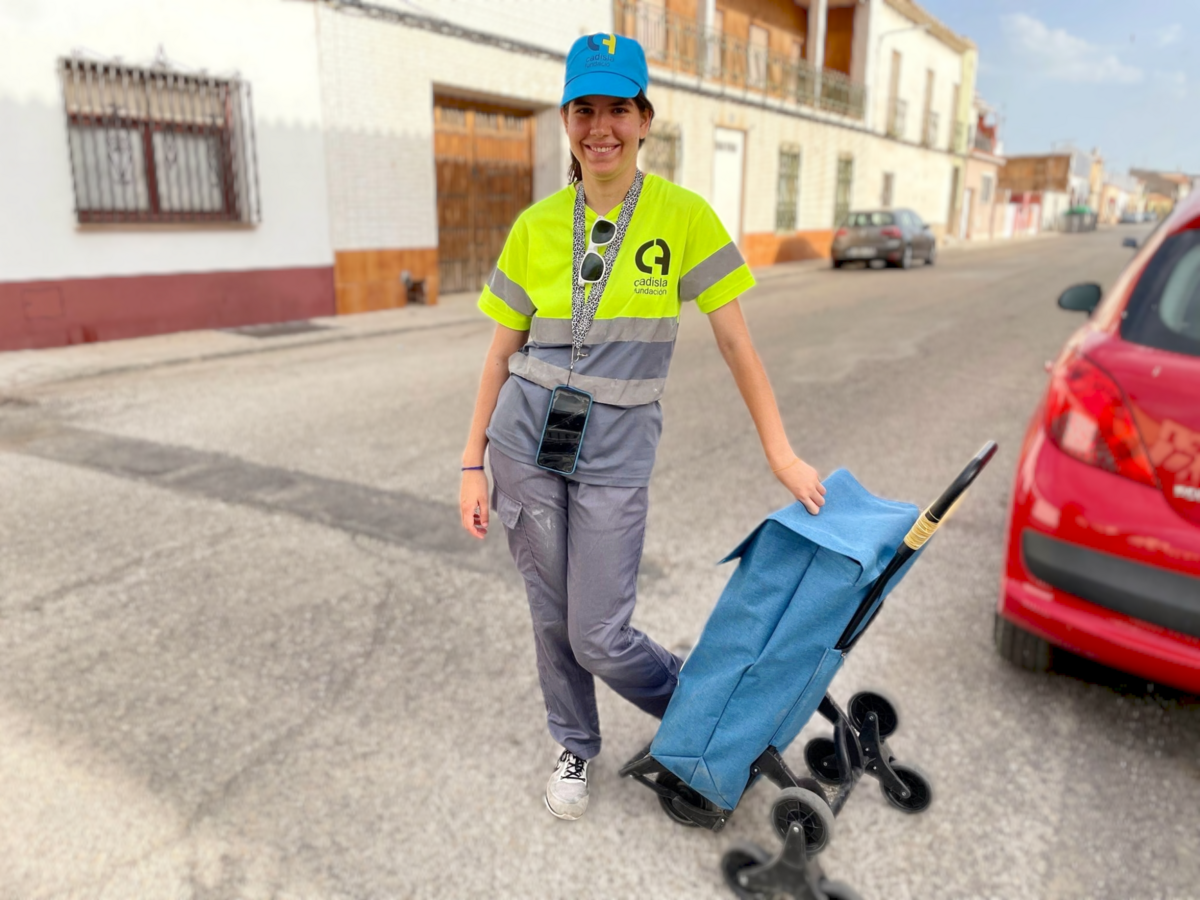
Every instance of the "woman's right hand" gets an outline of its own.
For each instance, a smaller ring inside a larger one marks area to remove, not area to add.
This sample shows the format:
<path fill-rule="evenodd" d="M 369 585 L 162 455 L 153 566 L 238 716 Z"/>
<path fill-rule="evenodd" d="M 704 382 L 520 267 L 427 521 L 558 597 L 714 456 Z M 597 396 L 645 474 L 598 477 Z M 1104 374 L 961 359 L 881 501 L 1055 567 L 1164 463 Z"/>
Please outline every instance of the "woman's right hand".
<path fill-rule="evenodd" d="M 470 470 L 462 472 L 462 481 L 460 491 L 460 511 L 462 527 L 472 536 L 481 540 L 487 536 L 489 509 L 488 498 L 488 479 L 484 470 Z"/>

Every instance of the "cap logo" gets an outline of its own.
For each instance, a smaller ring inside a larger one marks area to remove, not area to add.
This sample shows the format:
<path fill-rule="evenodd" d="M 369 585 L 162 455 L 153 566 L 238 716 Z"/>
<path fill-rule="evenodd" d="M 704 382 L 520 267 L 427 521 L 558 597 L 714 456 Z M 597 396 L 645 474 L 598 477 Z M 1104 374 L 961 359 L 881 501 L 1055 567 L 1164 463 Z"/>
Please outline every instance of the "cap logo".
<path fill-rule="evenodd" d="M 613 34 L 602 34 L 588 35 L 587 42 L 588 48 L 593 51 L 599 51 L 602 45 L 607 48 L 609 54 L 614 56 L 616 49 L 616 36 Z M 598 43 L 596 39 L 600 39 Z"/>

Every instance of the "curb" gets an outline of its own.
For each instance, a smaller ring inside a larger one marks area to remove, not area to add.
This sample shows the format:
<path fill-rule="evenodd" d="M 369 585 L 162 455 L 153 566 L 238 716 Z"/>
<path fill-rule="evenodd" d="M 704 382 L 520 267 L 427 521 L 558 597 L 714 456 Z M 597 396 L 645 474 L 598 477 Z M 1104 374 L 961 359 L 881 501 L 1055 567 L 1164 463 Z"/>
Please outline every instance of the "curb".
<path fill-rule="evenodd" d="M 343 326 L 325 331 L 243 347 L 152 358 L 130 363 L 72 365 L 67 361 L 56 371 L 49 371 L 42 375 L 34 374 L 25 380 L 21 378 L 22 370 L 18 367 L 11 373 L 4 373 L 0 366 L 0 398 L 50 385 L 68 383 L 87 379 L 176 366 L 276 352 L 304 347 L 340 343 L 482 323 L 477 315 L 429 323 L 416 323 L 375 328 L 350 329 Z M 219 331 L 213 328 L 183 334 L 208 335 Z M 130 339 L 135 341 L 150 340 L 166 335 Z M 261 341 L 272 340 L 245 336 L 247 340 Z M 334 320 L 323 318 L 310 320 L 317 323 Z M 16 353 L 41 353 L 46 351 L 33 350 Z M 73 348 L 49 348 L 53 350 L 69 350 Z M 0 354 L 0 364 L 5 357 Z"/>

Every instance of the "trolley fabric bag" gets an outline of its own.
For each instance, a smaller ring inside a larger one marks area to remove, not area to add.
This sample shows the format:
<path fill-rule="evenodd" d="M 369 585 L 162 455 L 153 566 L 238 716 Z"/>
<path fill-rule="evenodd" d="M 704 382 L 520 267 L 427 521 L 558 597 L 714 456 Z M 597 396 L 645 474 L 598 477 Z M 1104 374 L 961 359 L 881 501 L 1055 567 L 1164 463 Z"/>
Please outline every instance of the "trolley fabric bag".
<path fill-rule="evenodd" d="M 835 647 L 854 614 L 920 514 L 918 507 L 873 496 L 847 470 L 838 469 L 824 482 L 827 493 L 820 514 L 812 517 L 799 501 L 770 515 L 723 561 L 741 559 L 679 675 L 679 682 L 650 750 L 653 757 L 704 797 L 724 809 L 734 810 L 748 782 L 751 765 L 769 745 L 783 751 L 812 716 L 841 664 L 845 653 Z M 908 571 L 918 552 L 889 583 L 889 589 Z"/>

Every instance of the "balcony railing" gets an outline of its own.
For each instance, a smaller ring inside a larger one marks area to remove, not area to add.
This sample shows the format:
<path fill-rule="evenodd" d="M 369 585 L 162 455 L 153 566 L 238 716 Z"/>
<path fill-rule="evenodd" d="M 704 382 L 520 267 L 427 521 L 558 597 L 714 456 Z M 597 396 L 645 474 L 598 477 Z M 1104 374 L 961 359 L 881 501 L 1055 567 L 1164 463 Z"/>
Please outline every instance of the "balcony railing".
<path fill-rule="evenodd" d="M 907 111 L 907 102 L 899 97 L 893 97 L 889 102 L 887 121 L 887 134 L 891 137 L 899 139 L 903 138 L 905 133 L 905 123 Z"/>
<path fill-rule="evenodd" d="M 615 26 L 618 33 L 634 37 L 642 44 L 649 62 L 681 74 L 690 75 L 778 100 L 810 106 L 818 105 L 816 91 L 818 76 L 816 69 L 804 60 L 790 57 L 721 33 L 707 30 L 695 19 L 637 0 L 614 0 Z M 820 74 L 819 108 L 862 119 L 865 106 L 865 89 L 839 72 L 826 70 Z"/>
<path fill-rule="evenodd" d="M 937 142 L 937 138 L 939 122 L 939 114 L 930 110 L 925 117 L 921 143 L 923 147 L 931 148 L 935 146 Z"/>
<path fill-rule="evenodd" d="M 821 74 L 821 108 L 855 118 L 862 118 L 865 107 L 865 90 L 863 85 L 855 82 L 843 73 L 829 69 L 824 69 Z"/>
<path fill-rule="evenodd" d="M 974 138 L 974 149 L 982 151 L 990 154 L 994 153 L 995 143 L 994 138 L 980 131 L 976 131 Z"/>

